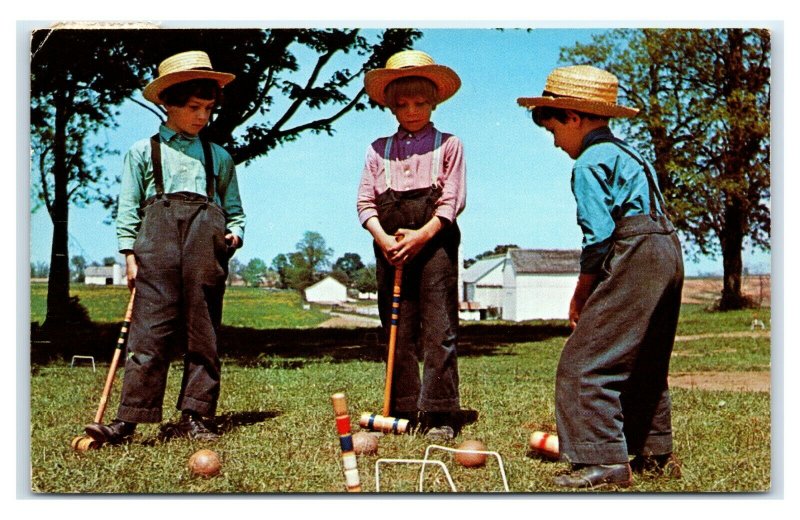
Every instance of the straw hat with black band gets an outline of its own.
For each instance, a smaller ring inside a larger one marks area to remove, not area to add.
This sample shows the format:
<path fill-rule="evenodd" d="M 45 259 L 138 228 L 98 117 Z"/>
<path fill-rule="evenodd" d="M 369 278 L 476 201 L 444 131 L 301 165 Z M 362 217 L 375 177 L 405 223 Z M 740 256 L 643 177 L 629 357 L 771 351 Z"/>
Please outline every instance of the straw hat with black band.
<path fill-rule="evenodd" d="M 555 69 L 548 75 L 544 91 L 540 97 L 521 97 L 517 99 L 519 105 L 532 109 L 538 107 L 549 107 L 574 110 L 580 112 L 608 117 L 631 117 L 636 115 L 640 110 L 617 104 L 618 80 L 613 74 L 598 68 L 586 65 L 564 67 Z"/>
<path fill-rule="evenodd" d="M 187 51 L 172 56 L 162 61 L 158 68 L 158 77 L 147 85 L 143 92 L 145 99 L 157 104 L 164 103 L 160 98 L 161 93 L 167 88 L 176 84 L 197 79 L 211 79 L 217 81 L 221 89 L 235 78 L 234 74 L 219 72 L 213 70 L 210 59 L 204 51 Z"/>
<path fill-rule="evenodd" d="M 436 64 L 429 55 L 421 51 L 408 50 L 396 53 L 387 60 L 385 68 L 370 70 L 365 76 L 365 91 L 371 99 L 382 106 L 387 106 L 385 95 L 386 86 L 393 81 L 400 78 L 412 76 L 423 77 L 430 80 L 436 85 L 437 93 L 437 104 L 451 98 L 461 86 L 461 80 L 455 71 L 443 65 Z"/>

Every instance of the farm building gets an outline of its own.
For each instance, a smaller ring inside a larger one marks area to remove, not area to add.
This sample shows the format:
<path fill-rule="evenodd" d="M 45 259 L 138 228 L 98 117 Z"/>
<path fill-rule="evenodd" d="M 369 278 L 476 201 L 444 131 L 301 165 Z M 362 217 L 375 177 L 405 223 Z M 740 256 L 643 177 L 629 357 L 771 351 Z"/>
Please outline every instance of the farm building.
<path fill-rule="evenodd" d="M 307 302 L 331 304 L 339 304 L 348 300 L 346 286 L 331 276 L 327 276 L 318 282 L 305 289 L 305 298 Z"/>
<path fill-rule="evenodd" d="M 503 320 L 518 321 L 537 319 L 568 319 L 569 304 L 575 288 L 580 270 L 580 250 L 535 250 L 515 249 L 507 252 L 503 272 L 503 289 L 502 316 Z"/>
<path fill-rule="evenodd" d="M 87 285 L 127 285 L 126 273 L 122 266 L 115 264 L 111 266 L 89 266 L 85 268 L 84 274 L 85 278 L 84 283 Z"/>
<path fill-rule="evenodd" d="M 461 275 L 460 314 L 461 319 L 485 319 L 488 313 L 498 313 L 502 306 L 503 294 L 503 268 L 506 258 L 504 254 L 479 260 L 463 271 Z"/>

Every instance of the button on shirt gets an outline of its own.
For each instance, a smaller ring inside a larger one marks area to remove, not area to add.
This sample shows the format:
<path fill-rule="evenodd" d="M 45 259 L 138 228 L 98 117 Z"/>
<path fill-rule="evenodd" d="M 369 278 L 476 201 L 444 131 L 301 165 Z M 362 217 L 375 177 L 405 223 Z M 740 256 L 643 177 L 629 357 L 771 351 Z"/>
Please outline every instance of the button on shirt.
<path fill-rule="evenodd" d="M 118 215 L 116 220 L 118 245 L 120 251 L 132 250 L 141 222 L 139 208 L 146 199 L 156 194 L 150 138 L 135 142 L 124 158 L 119 199 Z M 206 195 L 206 176 L 202 143 L 197 136 L 188 136 L 161 125 L 159 131 L 161 142 L 164 193 L 189 192 Z M 226 229 L 244 239 L 245 216 L 243 212 L 233 160 L 221 146 L 211 143 L 215 184 L 214 200 L 224 210 L 226 217 Z"/>
<path fill-rule="evenodd" d="M 608 126 L 591 131 L 584 139 L 581 152 L 573 167 L 571 185 L 577 204 L 577 222 L 583 233 L 581 264 L 581 273 L 595 273 L 599 271 L 604 258 L 611 246 L 611 238 L 616 226 L 615 222 L 622 218 L 636 215 L 649 214 L 650 210 L 648 180 L 642 166 L 615 143 L 601 141 L 615 139 Z M 616 140 L 620 145 L 641 157 L 623 142 Z M 656 213 L 663 214 L 662 208 L 656 208 Z"/>
<path fill-rule="evenodd" d="M 408 132 L 401 128 L 392 136 L 393 141 L 390 152 L 391 188 L 396 191 L 407 191 L 431 186 L 431 169 L 434 152 L 435 127 L 430 123 L 416 133 Z M 465 207 L 466 197 L 466 168 L 463 151 L 463 146 L 459 138 L 451 134 L 443 134 L 441 159 L 443 167 L 440 167 L 437 185 L 442 188 L 442 194 L 437 202 L 434 214 L 452 223 Z M 370 217 L 379 215 L 375 204 L 376 197 L 387 190 L 384 158 L 387 136 L 374 141 L 368 149 L 358 191 L 357 206 L 359 220 L 362 227 Z"/>

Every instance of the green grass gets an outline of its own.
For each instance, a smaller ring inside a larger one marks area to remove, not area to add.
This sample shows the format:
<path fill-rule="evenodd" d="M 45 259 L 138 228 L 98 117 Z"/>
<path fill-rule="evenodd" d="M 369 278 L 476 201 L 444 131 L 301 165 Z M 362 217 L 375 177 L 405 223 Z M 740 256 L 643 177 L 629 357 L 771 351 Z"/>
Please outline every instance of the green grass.
<path fill-rule="evenodd" d="M 337 493 L 345 491 L 330 395 L 345 391 L 355 432 L 360 412 L 381 412 L 384 364 L 349 354 L 348 347 L 337 347 L 330 353 L 300 357 L 289 352 L 267 353 L 247 365 L 225 358 L 218 415 L 225 433 L 213 447 L 224 461 L 222 475 L 208 480 L 191 477 L 186 465 L 191 453 L 206 445 L 185 440 L 159 441 L 157 425 L 141 425 L 132 443 L 80 454 L 70 449 L 70 442 L 94 416 L 108 366 L 100 364 L 94 373 L 89 365 L 71 368 L 63 361 L 34 366 L 31 375 L 31 488 L 34 493 Z M 480 421 L 465 428 L 460 439 L 477 438 L 502 455 L 511 490 L 520 493 L 559 493 L 550 481 L 565 465 L 540 460 L 527 454 L 527 439 L 533 429 L 554 430 L 553 386 L 557 362 L 565 337 L 552 336 L 536 341 L 471 346 L 459 358 L 462 406 L 480 411 Z M 676 452 L 685 465 L 682 480 L 640 478 L 624 493 L 757 492 L 770 489 L 770 397 L 768 393 L 690 390 L 675 388 L 672 393 Z M 769 339 L 703 337 L 676 343 L 673 371 L 740 370 L 769 370 Z M 282 328 L 323 320 L 324 316 L 306 318 L 292 294 L 235 288 L 227 293 L 224 323 L 248 328 L 263 323 Z M 381 440 L 378 455 L 359 457 L 359 471 L 364 491 L 375 491 L 375 462 L 380 458 L 422 459 L 428 443 L 422 437 L 386 435 Z M 750 331 L 741 323 L 748 313 L 708 313 L 698 306 L 683 306 L 679 335 Z M 460 492 L 492 492 L 503 488 L 494 458 L 482 469 L 460 468 L 447 452 L 433 455 L 446 463 Z M 389 464 L 381 469 L 382 490 L 389 492 L 416 492 L 419 468 Z M 117 315 L 126 298 L 125 290 L 80 291 L 93 319 L 101 317 L 103 305 L 116 308 L 108 313 L 108 321 L 119 321 Z M 177 420 L 175 408 L 182 367 L 175 362 L 169 374 L 164 421 Z M 440 470 L 429 469 L 424 491 L 441 492 L 448 490 Z M 114 417 L 122 374 L 120 370 L 105 418 Z M 285 316 L 263 321 L 266 314 L 285 312 Z M 110 298 L 96 305 L 94 295 Z"/>
<path fill-rule="evenodd" d="M 326 320 L 329 316 L 317 309 L 303 310 L 300 294 L 295 291 L 269 291 L 262 289 L 236 286 L 227 288 L 223 308 L 223 324 L 231 326 L 265 329 L 313 327 Z M 112 286 L 88 286 L 80 284 L 73 284 L 70 290 L 71 296 L 77 296 L 82 304 L 87 310 L 92 321 L 98 323 L 115 323 L 122 322 L 130 293 L 126 287 Z M 31 284 L 31 322 L 43 323 L 46 315 L 46 305 L 47 285 L 41 283 Z"/>

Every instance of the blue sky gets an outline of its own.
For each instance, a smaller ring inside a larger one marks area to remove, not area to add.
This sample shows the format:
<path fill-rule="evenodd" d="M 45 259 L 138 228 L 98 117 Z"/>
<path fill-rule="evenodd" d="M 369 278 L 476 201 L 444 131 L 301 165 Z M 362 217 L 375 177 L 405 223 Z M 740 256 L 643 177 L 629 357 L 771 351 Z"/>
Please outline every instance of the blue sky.
<path fill-rule="evenodd" d="M 527 112 L 516 105 L 516 97 L 539 94 L 549 71 L 558 64 L 559 48 L 590 40 L 593 29 L 496 30 L 488 28 L 425 29 L 415 48 L 428 52 L 436 62 L 451 66 L 462 78 L 462 88 L 454 97 L 437 108 L 432 119 L 439 129 L 458 135 L 464 143 L 468 178 L 467 208 L 459 218 L 464 258 L 470 258 L 499 244 L 513 243 L 525 248 L 578 248 L 582 237 L 575 222 L 575 204 L 569 188 L 570 158 L 552 146 L 552 137 L 532 124 Z M 394 132 L 397 123 L 389 112 L 375 109 L 348 114 L 335 125 L 335 136 L 307 134 L 238 170 L 243 203 L 248 219 L 244 248 L 237 253 L 242 263 L 259 256 L 269 264 L 277 254 L 291 252 L 306 230 L 319 232 L 334 251 L 332 261 L 347 252 L 357 253 L 366 261 L 372 261 L 371 237 L 358 224 L 355 208 L 355 195 L 367 147 L 374 138 Z M 109 216 L 100 206 L 70 209 L 70 256 L 82 254 L 89 262 L 117 254 L 114 227 L 102 223 Z M 152 113 L 130 102 L 123 107 L 118 129 L 108 130 L 97 137 L 122 153 L 135 141 L 152 134 L 159 122 Z M 52 227 L 45 211 L 31 214 L 31 262 L 49 261 Z M 721 259 L 687 262 L 687 275 L 721 273 Z M 770 255 L 744 253 L 745 266 L 758 271 L 769 271 Z M 109 171 L 120 169 L 122 155 L 107 158 Z M 224 63 L 215 63 L 215 68 L 224 69 Z"/>

